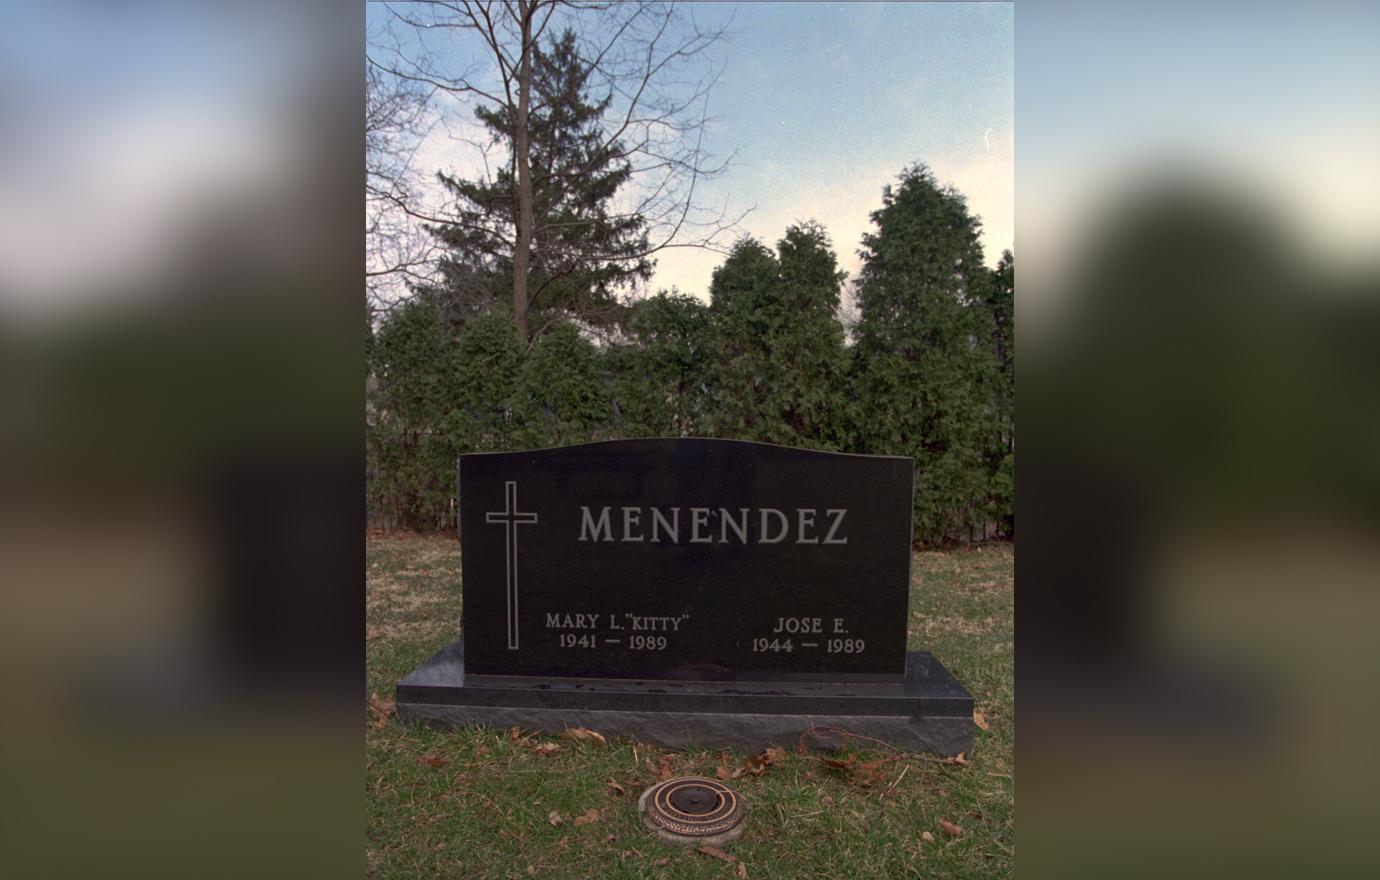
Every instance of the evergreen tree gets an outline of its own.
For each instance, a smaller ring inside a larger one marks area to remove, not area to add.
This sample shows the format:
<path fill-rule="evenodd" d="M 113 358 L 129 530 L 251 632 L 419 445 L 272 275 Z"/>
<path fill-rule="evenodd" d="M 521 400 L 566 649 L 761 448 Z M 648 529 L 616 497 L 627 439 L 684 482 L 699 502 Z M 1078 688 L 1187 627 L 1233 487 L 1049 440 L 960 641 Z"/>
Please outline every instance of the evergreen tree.
<path fill-rule="evenodd" d="M 931 542 L 960 539 L 984 526 L 990 513 L 991 473 L 987 457 L 996 416 L 992 318 L 985 305 L 991 276 L 984 263 L 977 218 L 970 213 L 960 192 L 939 185 L 925 165 L 915 165 L 902 172 L 898 185 L 885 188 L 883 207 L 870 216 L 877 229 L 864 237 L 853 384 L 858 403 L 855 431 L 860 451 L 910 455 L 916 462 L 915 526 L 916 538 Z"/>
<path fill-rule="evenodd" d="M 986 302 L 991 318 L 993 356 L 997 367 L 996 384 L 996 422 L 989 453 L 989 466 L 992 470 L 991 517 L 1003 525 L 1003 533 L 1010 538 L 1014 535 L 1015 384 L 1014 357 L 1014 256 L 1008 249 L 1003 254 L 991 277 Z"/>
<path fill-rule="evenodd" d="M 617 293 L 651 276 L 645 219 L 636 214 L 620 214 L 613 201 L 634 171 L 617 141 L 610 143 L 601 121 L 612 100 L 611 94 L 596 99 L 585 91 L 590 69 L 578 56 L 575 34 L 569 30 L 533 54 L 532 104 L 526 129 L 530 145 L 533 227 L 527 286 L 527 305 L 533 337 L 561 317 L 576 317 L 590 324 L 614 324 L 624 317 Z M 467 180 L 442 173 L 437 176 L 457 203 L 457 221 L 428 228 L 449 253 L 440 263 L 441 282 L 436 288 L 445 292 L 459 318 L 496 307 L 511 309 L 515 229 L 518 219 L 517 189 L 512 167 L 500 167 L 489 181 Z M 496 144 L 513 144 L 517 125 L 514 108 L 480 106 L 475 113 Z"/>
<path fill-rule="evenodd" d="M 669 437 L 692 436 L 699 431 L 704 403 L 704 375 L 710 355 L 710 313 L 705 305 L 690 295 L 664 291 L 635 305 L 628 326 L 628 341 L 610 352 L 616 378 L 615 391 L 622 435 L 629 437 Z"/>
<path fill-rule="evenodd" d="M 525 352 L 514 335 L 511 322 L 501 313 L 489 313 L 467 321 L 462 330 L 449 360 L 443 367 L 451 377 L 447 385 L 456 394 L 440 426 L 457 454 L 480 451 L 501 451 L 510 448 L 512 434 L 511 409 Z"/>
<path fill-rule="evenodd" d="M 774 253 L 752 238 L 739 241 L 724 264 L 714 271 L 711 289 L 711 313 L 713 317 L 713 352 L 707 374 L 711 400 L 705 428 L 714 436 L 832 449 L 841 446 L 842 383 L 847 367 L 842 326 L 837 319 L 843 277 L 824 229 L 811 222 L 790 227 Z"/>
<path fill-rule="evenodd" d="M 513 403 L 513 446 L 519 450 L 572 444 L 608 438 L 612 417 L 612 403 L 606 383 L 606 369 L 602 353 L 571 324 L 563 323 L 555 327 L 537 341 L 522 366 Z"/>
<path fill-rule="evenodd" d="M 453 449 L 439 427 L 456 392 L 450 385 L 451 340 L 434 306 L 426 297 L 417 297 L 396 307 L 382 322 L 371 346 L 371 363 L 376 386 L 374 390 L 374 414 L 366 436 L 371 461 L 379 474 L 369 487 L 373 508 L 400 526 L 417 529 L 433 529 L 443 526 L 453 489 Z"/>

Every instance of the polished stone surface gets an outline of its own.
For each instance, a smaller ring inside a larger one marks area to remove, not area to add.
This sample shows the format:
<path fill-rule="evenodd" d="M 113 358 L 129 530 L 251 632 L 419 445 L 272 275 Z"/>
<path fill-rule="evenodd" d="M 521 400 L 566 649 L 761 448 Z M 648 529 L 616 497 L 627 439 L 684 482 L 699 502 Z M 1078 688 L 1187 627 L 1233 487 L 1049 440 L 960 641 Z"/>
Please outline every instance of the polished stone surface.
<path fill-rule="evenodd" d="M 459 460 L 459 525 L 463 572 L 462 638 L 438 653 L 396 687 L 401 719 L 441 725 L 482 724 L 557 732 L 575 726 L 678 748 L 695 746 L 752 750 L 793 744 L 807 731 L 825 727 L 886 742 L 897 748 L 953 755 L 973 748 L 972 697 L 931 654 L 905 650 L 910 580 L 913 473 L 910 458 L 835 454 L 731 440 L 668 439 L 617 441 L 526 452 L 465 455 Z"/>
<path fill-rule="evenodd" d="M 442 726 L 481 724 L 502 728 L 511 726 L 557 733 L 569 727 L 586 727 L 613 736 L 623 736 L 676 748 L 698 747 L 760 750 L 769 745 L 791 746 L 811 727 L 834 728 L 881 740 L 903 750 L 952 755 L 973 750 L 972 697 L 930 653 L 912 652 L 907 657 L 907 673 L 900 684 L 842 685 L 827 683 L 753 684 L 541 678 L 466 675 L 460 642 L 449 645 L 397 686 L 399 718 Z"/>
<path fill-rule="evenodd" d="M 736 681 L 898 682 L 905 672 L 913 471 L 909 458 L 836 454 L 732 440 L 656 439 L 607 442 L 527 452 L 464 455 L 459 462 L 459 525 L 464 571 L 464 631 L 467 667 L 473 674 Z"/>

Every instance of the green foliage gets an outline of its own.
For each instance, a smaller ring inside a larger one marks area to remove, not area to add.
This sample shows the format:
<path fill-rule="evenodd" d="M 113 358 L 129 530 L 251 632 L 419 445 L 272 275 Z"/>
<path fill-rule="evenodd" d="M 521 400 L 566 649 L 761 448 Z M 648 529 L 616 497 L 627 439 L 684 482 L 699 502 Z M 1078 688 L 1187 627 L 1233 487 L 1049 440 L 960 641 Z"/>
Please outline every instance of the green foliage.
<path fill-rule="evenodd" d="M 843 440 L 843 381 L 847 367 L 843 330 L 837 316 L 843 277 L 825 231 L 815 223 L 790 226 L 774 254 L 754 239 L 742 239 L 712 278 L 713 355 L 706 373 L 712 401 L 704 427 L 709 435 L 838 450 Z"/>
<path fill-rule="evenodd" d="M 610 363 L 615 379 L 615 396 L 620 419 L 620 434 L 629 437 L 672 437 L 696 435 L 703 417 L 705 402 L 705 372 L 710 359 L 711 317 L 708 307 L 693 297 L 675 292 L 663 292 L 636 305 L 629 323 L 628 342 L 610 351 Z"/>
<path fill-rule="evenodd" d="M 366 437 L 371 475 L 369 490 L 370 509 L 385 520 L 401 526 L 424 530 L 448 527 L 453 514 L 455 459 L 462 452 L 502 450 L 511 446 L 510 407 L 524 355 L 510 324 L 501 314 L 481 316 L 465 323 L 458 337 L 451 333 L 432 300 L 420 295 L 396 308 L 384 319 L 373 338 L 371 363 L 375 385 Z"/>
<path fill-rule="evenodd" d="M 381 324 L 372 344 L 372 366 L 377 384 L 373 399 L 374 411 L 366 432 L 370 461 L 378 470 L 369 487 L 371 509 L 400 525 L 421 529 L 437 528 L 445 521 L 453 495 L 454 449 L 440 429 L 453 398 L 453 346 L 433 303 L 419 296 L 395 308 Z"/>
<path fill-rule="evenodd" d="M 825 231 L 813 222 L 791 226 L 773 250 L 752 239 L 741 239 L 713 276 L 709 304 L 672 290 L 631 306 L 623 334 L 615 344 L 596 346 L 573 322 L 557 320 L 530 348 L 517 338 L 502 302 L 467 310 L 449 293 L 422 292 L 387 315 L 366 337 L 371 379 L 368 413 L 369 503 L 376 520 L 423 530 L 452 527 L 455 457 L 465 452 L 548 447 L 620 437 L 716 436 L 859 453 L 907 455 L 916 460 L 915 538 L 933 545 L 987 533 L 993 523 L 1009 536 L 1014 530 L 1014 258 L 1006 252 L 995 271 L 985 267 L 976 220 L 959 193 L 939 185 L 923 165 L 906 169 L 872 217 L 876 230 L 864 238 L 864 264 L 858 289 L 860 316 L 850 349 L 838 317 L 843 276 Z"/>
<path fill-rule="evenodd" d="M 984 526 L 992 515 L 990 446 L 997 431 L 996 361 L 991 348 L 993 316 L 986 308 L 991 277 L 983 262 L 978 220 L 969 213 L 964 198 L 955 189 L 939 186 L 928 169 L 919 164 L 904 171 L 897 187 L 886 187 L 883 207 L 870 215 L 877 232 L 864 236 L 864 265 L 861 278 L 853 383 L 859 404 L 855 440 L 861 451 L 910 455 L 915 460 L 915 532 L 932 542 L 961 537 Z"/>
<path fill-rule="evenodd" d="M 997 366 L 996 387 L 996 415 L 995 434 L 989 442 L 989 466 L 994 472 L 991 489 L 990 510 L 991 516 L 1002 523 L 1005 535 L 1014 536 L 1015 381 L 1014 362 L 1015 347 L 1014 326 L 1014 257 L 1010 250 L 1004 251 L 996 269 L 992 273 L 986 304 L 992 319 L 992 352 Z"/>
<path fill-rule="evenodd" d="M 607 387 L 603 354 L 571 324 L 561 324 L 539 339 L 521 368 L 513 404 L 514 440 L 517 448 L 537 448 L 571 444 L 609 438 L 612 418 L 612 401 Z"/>
<path fill-rule="evenodd" d="M 492 313 L 467 321 L 447 361 L 452 381 L 448 384 L 454 395 L 441 426 L 456 453 L 503 450 L 511 447 L 510 409 L 524 359 L 524 351 L 504 313 Z"/>

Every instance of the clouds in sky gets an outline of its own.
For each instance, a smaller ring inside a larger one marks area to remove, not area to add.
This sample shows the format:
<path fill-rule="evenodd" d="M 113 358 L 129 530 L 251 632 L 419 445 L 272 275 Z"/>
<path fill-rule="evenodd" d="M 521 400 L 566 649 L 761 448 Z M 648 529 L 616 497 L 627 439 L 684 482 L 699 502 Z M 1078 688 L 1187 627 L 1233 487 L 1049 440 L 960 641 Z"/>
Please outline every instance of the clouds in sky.
<path fill-rule="evenodd" d="M 862 235 L 871 229 L 869 213 L 881 207 L 882 191 L 911 162 L 927 163 L 941 182 L 959 189 L 983 223 L 983 243 L 990 265 L 1014 242 L 1013 119 L 1013 13 L 1006 4 L 847 4 L 838 6 L 781 4 L 707 4 L 693 8 L 697 19 L 711 25 L 732 17 L 731 40 L 717 49 L 725 69 L 710 99 L 708 142 L 716 153 L 737 155 L 725 176 L 701 185 L 699 201 L 737 215 L 751 208 L 740 230 L 772 246 L 793 222 L 814 218 L 829 231 L 842 268 L 855 276 Z M 461 138 L 480 136 L 470 107 L 453 105 L 445 125 L 436 125 L 417 155 L 417 166 L 429 180 L 438 167 L 470 176 L 482 169 L 477 150 Z M 705 298 L 721 253 L 678 247 L 660 252 L 650 291 L 671 287 Z"/>

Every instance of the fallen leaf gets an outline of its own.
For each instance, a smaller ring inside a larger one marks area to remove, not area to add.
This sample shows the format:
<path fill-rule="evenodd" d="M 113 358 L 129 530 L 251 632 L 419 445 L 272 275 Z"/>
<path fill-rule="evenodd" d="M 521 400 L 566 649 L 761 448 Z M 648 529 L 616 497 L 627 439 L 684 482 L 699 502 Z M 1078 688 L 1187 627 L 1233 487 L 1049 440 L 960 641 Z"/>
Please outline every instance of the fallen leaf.
<path fill-rule="evenodd" d="M 552 826 L 558 826 L 563 823 L 564 819 L 558 810 L 552 810 L 548 816 L 548 823 Z"/>
<path fill-rule="evenodd" d="M 664 867 L 670 864 L 670 857 L 662 857 L 662 858 L 655 860 L 653 864 L 658 867 Z"/>
<path fill-rule="evenodd" d="M 745 863 L 740 861 L 737 866 L 737 873 L 740 880 L 746 880 L 747 874 Z"/>
<path fill-rule="evenodd" d="M 740 767 L 736 767 L 730 775 L 732 779 L 736 779 L 740 778 L 743 774 L 744 768 Z"/>
<path fill-rule="evenodd" d="M 600 745 L 607 745 L 607 740 L 603 735 L 595 731 L 580 727 L 568 728 L 561 733 L 561 737 L 580 742 L 591 742 Z"/>
<path fill-rule="evenodd" d="M 987 731 L 991 728 L 985 716 L 983 709 L 975 708 L 973 712 L 973 720 L 975 725 L 982 730 Z"/>
<path fill-rule="evenodd" d="M 737 857 L 727 853 L 719 848 L 708 845 L 704 845 L 697 848 L 698 852 L 721 860 L 727 863 L 733 863 L 737 861 Z"/>
<path fill-rule="evenodd" d="M 767 767 L 767 763 L 763 758 L 756 756 L 750 756 L 746 758 L 744 763 L 746 772 L 756 776 L 762 776 L 766 771 Z"/>
<path fill-rule="evenodd" d="M 520 729 L 516 726 L 511 726 L 508 731 L 508 739 L 515 741 L 520 738 Z"/>
<path fill-rule="evenodd" d="M 516 839 L 519 835 L 517 832 L 507 828 L 503 828 L 498 831 L 499 837 L 506 839 Z"/>
<path fill-rule="evenodd" d="M 435 768 L 442 768 L 450 764 L 449 760 L 441 756 L 434 752 L 430 752 L 421 756 L 421 762 Z"/>
<path fill-rule="evenodd" d="M 953 763 L 957 765 L 968 766 L 970 765 L 970 761 L 966 758 L 965 753 L 961 752 L 953 758 Z"/>
<path fill-rule="evenodd" d="M 808 755 L 808 749 L 802 739 L 797 742 L 797 752 L 800 756 L 804 756 Z"/>
<path fill-rule="evenodd" d="M 370 699 L 369 706 L 375 717 L 373 727 L 381 729 L 387 725 L 389 717 L 396 714 L 396 700 L 382 697 L 377 692 L 373 692 Z"/>
<path fill-rule="evenodd" d="M 927 831 L 924 831 L 921 836 L 921 837 L 924 842 L 933 843 L 935 839 L 931 832 Z"/>
<path fill-rule="evenodd" d="M 655 774 L 658 781 L 664 781 L 673 777 L 677 774 L 674 764 L 674 758 L 670 755 L 663 755 L 660 759 L 658 766 L 655 770 Z"/>
<path fill-rule="evenodd" d="M 617 837 L 613 834 L 607 834 L 603 840 L 604 843 L 607 844 L 616 841 Z"/>
<path fill-rule="evenodd" d="M 856 762 L 856 756 L 851 755 L 846 759 L 837 759 L 820 756 L 820 761 L 827 766 L 834 769 L 843 770 L 849 770 Z"/>
<path fill-rule="evenodd" d="M 609 796 L 621 797 L 627 794 L 626 789 L 620 784 L 610 779 L 606 784 Z"/>
<path fill-rule="evenodd" d="M 715 770 L 715 774 L 719 779 L 724 780 L 730 779 L 730 771 L 726 766 L 720 765 Z"/>
<path fill-rule="evenodd" d="M 963 828 L 945 819 L 941 818 L 938 823 L 944 833 L 951 837 L 959 837 L 963 832 Z"/>
<path fill-rule="evenodd" d="M 592 808 L 580 815 L 574 818 L 573 823 L 576 826 L 580 826 L 595 823 L 600 819 L 599 810 Z"/>
<path fill-rule="evenodd" d="M 553 742 L 538 743 L 533 749 L 539 756 L 546 757 L 555 754 L 561 750 L 561 746 Z"/>
<path fill-rule="evenodd" d="M 857 780 L 864 785 L 869 785 L 880 782 L 887 776 L 890 763 L 892 759 L 888 757 L 860 764 L 854 774 Z"/>
<path fill-rule="evenodd" d="M 831 806 L 834 804 L 834 800 L 830 795 L 825 795 L 820 798 L 820 803 L 825 806 Z"/>
<path fill-rule="evenodd" d="M 775 747 L 769 747 L 764 754 L 764 759 L 767 764 L 780 764 L 785 763 L 788 757 L 788 753 L 783 749 Z"/>

